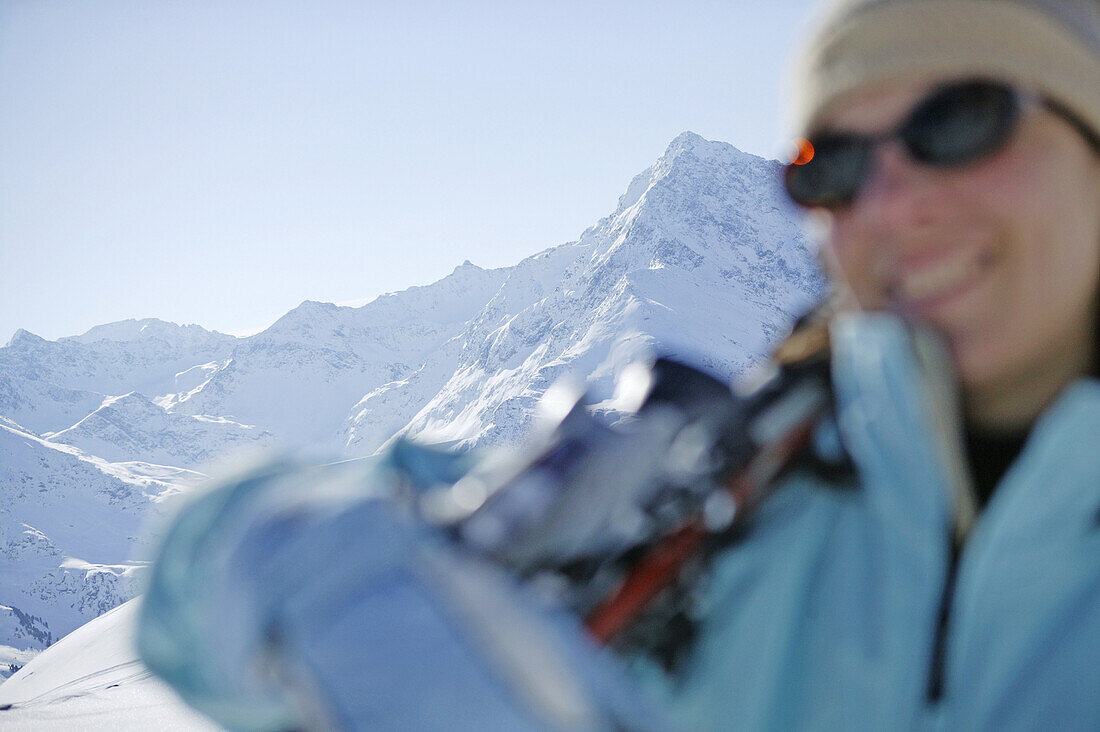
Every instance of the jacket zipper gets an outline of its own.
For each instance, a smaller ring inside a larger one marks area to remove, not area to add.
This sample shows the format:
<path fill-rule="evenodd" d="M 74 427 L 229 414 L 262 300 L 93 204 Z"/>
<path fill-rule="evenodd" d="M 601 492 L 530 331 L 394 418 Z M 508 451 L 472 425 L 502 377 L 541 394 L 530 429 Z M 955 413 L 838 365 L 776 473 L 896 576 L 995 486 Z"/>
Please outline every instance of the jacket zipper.
<path fill-rule="evenodd" d="M 977 507 L 969 462 L 964 450 L 963 423 L 958 386 L 950 360 L 942 341 L 921 328 L 914 332 L 914 344 L 918 362 L 933 407 L 930 411 L 932 432 L 939 452 L 949 488 L 949 499 L 953 508 L 953 530 L 949 538 L 949 562 L 941 596 L 927 681 L 926 698 L 931 703 L 937 702 L 943 697 L 946 672 L 947 638 L 962 548 L 976 519 Z"/>
<path fill-rule="evenodd" d="M 948 631 L 960 560 L 961 551 L 957 543 L 952 540 L 950 550 L 950 558 L 941 598 L 927 682 L 926 695 L 927 701 L 934 704 L 941 700 L 944 690 L 946 670 L 946 651 Z"/>

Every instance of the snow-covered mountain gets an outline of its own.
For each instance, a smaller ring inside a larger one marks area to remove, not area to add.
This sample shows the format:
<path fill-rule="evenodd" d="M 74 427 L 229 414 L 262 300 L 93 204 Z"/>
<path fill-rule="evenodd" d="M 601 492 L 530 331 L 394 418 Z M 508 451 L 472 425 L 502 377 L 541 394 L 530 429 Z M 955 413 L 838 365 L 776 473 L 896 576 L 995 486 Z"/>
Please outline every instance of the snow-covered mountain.
<path fill-rule="evenodd" d="M 187 415 L 169 412 L 141 394 L 133 392 L 117 397 L 109 397 L 95 410 L 71 427 L 48 435 L 49 442 L 72 445 L 112 462 L 141 461 L 187 468 L 199 467 L 215 460 L 228 451 L 244 447 L 261 448 L 271 445 L 273 438 L 270 432 L 224 418 Z"/>
<path fill-rule="evenodd" d="M 26 431 L 10 420 L 0 419 L 0 647 L 43 648 L 85 622 L 114 607 L 132 595 L 132 578 L 142 564 L 141 527 L 151 507 L 178 490 L 188 471 L 121 463 L 110 464 L 70 446 L 54 444 Z"/>
<path fill-rule="evenodd" d="M 238 339 L 230 336 L 206 330 L 196 325 L 178 325 L 154 319 L 124 321 L 95 327 L 81 335 L 48 341 L 24 330 L 18 330 L 6 347 L 0 350 L 0 370 L 4 375 L 64 385 L 69 388 L 108 394 L 117 394 L 135 390 L 147 393 L 162 393 L 173 381 L 175 374 L 196 364 L 224 358 Z"/>
<path fill-rule="evenodd" d="M 53 430 L 65 429 L 96 409 L 104 400 L 104 394 L 84 390 L 67 388 L 40 378 L 25 378 L 10 375 L 0 366 L 0 415 L 5 415 L 17 423 L 39 434 L 45 434 Z M 4 349 L 0 349 L 0 355 L 17 343 L 16 338 Z M 36 370 L 27 370 L 35 374 Z"/>
<path fill-rule="evenodd" d="M 171 412 L 192 415 L 215 415 L 267 429 L 283 444 L 324 443 L 335 447 L 349 409 L 368 391 L 412 373 L 436 350 L 460 332 L 500 287 L 505 270 L 487 271 L 467 263 L 434 284 L 385 295 L 357 309 L 309 301 L 292 310 L 265 331 L 239 341 L 226 362 L 214 369 L 198 387 L 161 401 Z"/>
<path fill-rule="evenodd" d="M 525 430 L 535 399 L 555 380 L 568 372 L 585 377 L 596 394 L 609 395 L 614 376 L 637 355 L 658 350 L 675 352 L 730 378 L 742 373 L 789 327 L 792 317 L 823 295 L 823 282 L 794 216 L 778 187 L 779 165 L 688 132 L 676 138 L 657 162 L 634 179 L 613 213 L 585 232 L 579 241 L 535 255 L 510 268 L 498 292 L 458 336 L 414 374 L 365 395 L 352 415 L 346 432 L 348 450 L 357 454 L 373 452 L 386 432 L 376 428 L 380 417 L 400 407 L 402 418 L 420 404 L 402 431 L 425 439 L 462 444 L 512 442 Z"/>
<path fill-rule="evenodd" d="M 98 407 L 106 396 L 119 395 L 135 391 L 147 394 L 163 394 L 174 390 L 176 374 L 199 364 L 226 358 L 237 339 L 192 325 L 181 326 L 153 319 L 124 321 L 93 328 L 82 335 L 48 341 L 24 330 L 17 331 L 7 345 L 0 349 L 0 413 L 39 434 L 66 429 Z"/>
<path fill-rule="evenodd" d="M 613 212 L 573 241 L 536 254 L 512 266 L 488 271 L 466 262 L 438 282 L 379 297 L 359 308 L 307 301 L 262 332 L 244 339 L 156 320 L 133 320 L 99 326 L 80 336 L 49 341 L 20 330 L 0 352 L 0 437 L 0 647 L 41 648 L 125 598 L 141 550 L 134 545 L 141 516 L 211 460 L 237 448 L 310 446 L 334 457 L 372 455 L 398 432 L 463 446 L 514 441 L 524 432 L 536 400 L 550 383 L 567 373 L 588 381 L 598 400 L 609 396 L 614 376 L 631 360 L 655 350 L 672 351 L 731 378 L 745 370 L 785 331 L 793 316 L 820 297 L 824 286 L 794 213 L 780 193 L 778 164 L 687 132 L 674 140 L 657 162 L 632 181 Z"/>

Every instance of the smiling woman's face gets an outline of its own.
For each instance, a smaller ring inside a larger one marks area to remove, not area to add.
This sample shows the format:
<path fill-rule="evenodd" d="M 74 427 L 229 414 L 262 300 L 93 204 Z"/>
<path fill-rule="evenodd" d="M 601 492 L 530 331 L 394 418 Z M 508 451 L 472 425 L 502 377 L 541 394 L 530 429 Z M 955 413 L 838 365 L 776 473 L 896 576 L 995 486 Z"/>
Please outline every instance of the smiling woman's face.
<path fill-rule="evenodd" d="M 1029 422 L 1073 378 L 1087 370 L 1094 350 L 1097 292 L 1100 287 L 1100 158 L 1069 123 L 1037 104 L 1024 112 L 1012 140 L 993 155 L 959 169 L 933 169 L 913 162 L 896 140 L 878 146 L 872 171 L 857 199 L 848 207 L 827 214 L 827 256 L 834 273 L 863 309 L 890 309 L 944 332 L 955 354 L 971 419 L 989 428 L 1012 428 Z M 874 133 L 892 129 L 933 86 L 927 82 L 885 85 L 850 96 L 825 114 L 821 125 L 829 130 Z"/>

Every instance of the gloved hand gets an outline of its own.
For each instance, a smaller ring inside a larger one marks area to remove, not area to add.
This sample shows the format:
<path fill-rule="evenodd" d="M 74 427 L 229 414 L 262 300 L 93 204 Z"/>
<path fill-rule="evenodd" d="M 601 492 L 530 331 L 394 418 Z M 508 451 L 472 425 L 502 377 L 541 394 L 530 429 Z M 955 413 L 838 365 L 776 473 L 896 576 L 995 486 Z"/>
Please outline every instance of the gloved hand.
<path fill-rule="evenodd" d="M 145 663 L 194 706 L 232 730 L 347 729 L 487 730 L 574 729 L 664 729 L 667 723 L 632 687 L 615 658 L 592 645 L 576 619 L 542 601 L 501 568 L 415 518 L 392 496 L 393 478 L 384 471 L 351 466 L 304 469 L 273 462 L 224 482 L 182 508 L 168 531 L 153 570 L 140 621 L 137 643 Z"/>

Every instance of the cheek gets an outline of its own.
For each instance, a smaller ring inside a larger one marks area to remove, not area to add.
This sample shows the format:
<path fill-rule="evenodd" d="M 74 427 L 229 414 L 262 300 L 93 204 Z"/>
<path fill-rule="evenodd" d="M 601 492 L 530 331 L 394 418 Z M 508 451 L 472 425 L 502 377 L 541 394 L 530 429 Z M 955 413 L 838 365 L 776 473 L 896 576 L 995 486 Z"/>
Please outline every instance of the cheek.
<path fill-rule="evenodd" d="M 869 233 L 846 217 L 837 217 L 831 224 L 826 245 L 823 249 L 825 265 L 831 279 L 846 286 L 855 297 L 857 304 L 864 309 L 880 308 L 884 299 L 879 287 L 876 264 L 874 239 Z"/>
<path fill-rule="evenodd" d="M 1052 289 L 1086 281 L 1095 283 L 1097 271 L 1100 267 L 1100 159 L 1066 123 L 1047 116 L 1031 125 L 1023 139 L 1015 148 L 1016 153 L 1003 156 L 984 174 L 985 203 L 999 211 L 1001 221 L 1012 223 L 1023 246 L 1028 265 L 1039 270 L 1032 275 L 1036 286 L 1047 284 Z"/>
<path fill-rule="evenodd" d="M 1040 147 L 1041 155 L 1011 157 L 988 170 L 981 187 L 974 185 L 971 201 L 981 220 L 988 226 L 1000 259 L 991 281 L 988 307 L 968 327 L 970 348 L 962 351 L 962 371 L 972 382 L 1033 368 L 1058 355 L 1086 346 L 1094 327 L 1097 295 L 1100 284 L 1100 163 L 1080 154 L 1070 154 L 1057 147 Z"/>
<path fill-rule="evenodd" d="M 1089 175 L 1089 170 L 1073 165 L 1076 160 L 1067 160 L 1057 171 L 1051 170 L 1049 175 L 1039 178 L 1037 184 L 1025 190 L 1008 189 L 999 199 L 1004 221 L 1012 222 L 1011 240 L 1017 248 L 1013 272 L 1020 296 L 1027 300 L 1022 304 L 1040 311 L 1051 311 L 1051 318 L 1059 311 L 1067 318 L 1080 314 L 1083 309 L 1090 307 L 1100 284 L 1100 193 L 1093 195 L 1084 192 L 1090 189 L 1100 192 L 1100 174 Z"/>

